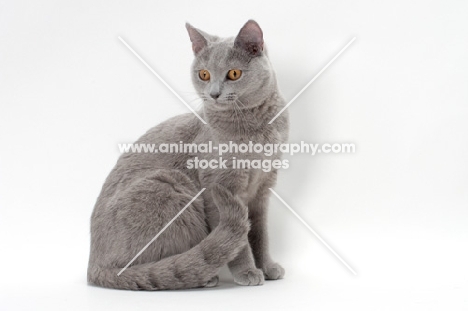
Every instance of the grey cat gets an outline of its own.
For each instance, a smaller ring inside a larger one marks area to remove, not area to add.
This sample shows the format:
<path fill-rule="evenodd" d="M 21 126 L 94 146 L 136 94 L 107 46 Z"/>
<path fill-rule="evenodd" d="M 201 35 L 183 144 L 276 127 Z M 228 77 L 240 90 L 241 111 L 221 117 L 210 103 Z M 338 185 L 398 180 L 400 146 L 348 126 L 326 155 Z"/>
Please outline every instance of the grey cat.
<path fill-rule="evenodd" d="M 266 172 L 261 169 L 235 169 L 230 166 L 226 169 L 189 169 L 185 164 L 196 156 L 201 159 L 218 159 L 218 154 L 200 153 L 127 153 L 122 155 L 106 180 L 96 203 L 91 219 L 91 246 L 88 270 L 88 283 L 104 287 L 135 290 L 158 290 L 216 286 L 218 282 L 217 273 L 227 263 L 236 283 L 242 285 L 262 285 L 265 279 L 281 279 L 285 270 L 271 259 L 268 249 L 266 215 L 270 188 L 276 184 L 277 169 Z M 204 143 L 211 141 L 215 144 L 232 141 L 236 143 L 285 143 L 288 135 L 288 119 L 286 111 L 269 126 L 268 122 L 284 107 L 285 102 L 278 90 L 276 78 L 264 46 L 262 30 L 255 21 L 249 20 L 242 28 L 237 37 L 224 39 L 207 34 L 186 24 L 195 57 L 192 67 L 192 78 L 195 89 L 203 100 L 203 107 L 199 113 L 208 124 L 203 124 L 195 115 L 190 113 L 174 117 L 151 129 L 136 142 L 152 144 L 171 143 Z M 203 188 L 207 189 L 118 277 L 118 272 Z M 281 155 L 275 154 L 270 157 L 257 153 L 233 154 L 223 155 L 227 158 L 234 156 L 245 159 L 278 159 Z"/>

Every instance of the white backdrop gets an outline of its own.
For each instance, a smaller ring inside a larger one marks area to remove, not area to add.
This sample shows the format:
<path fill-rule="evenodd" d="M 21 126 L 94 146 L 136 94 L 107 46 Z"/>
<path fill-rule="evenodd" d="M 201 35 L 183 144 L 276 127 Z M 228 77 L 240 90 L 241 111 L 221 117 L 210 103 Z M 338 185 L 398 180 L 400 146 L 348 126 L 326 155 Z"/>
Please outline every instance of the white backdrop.
<path fill-rule="evenodd" d="M 83 1 L 75 3 L 60 1 L 8 1 L 0 2 L 0 208 L 1 266 L 0 310 L 97 310 L 174 309 L 207 310 L 251 309 L 364 310 L 466 310 L 468 286 L 468 210 L 468 172 L 467 157 L 468 77 L 467 2 L 459 1 L 290 1 L 264 3 L 240 0 L 235 2 L 207 1 Z M 234 36 L 250 17 L 260 23 L 285 99 L 291 99 L 354 35 L 358 39 L 291 105 L 291 142 L 354 142 L 358 151 L 352 155 L 290 156 L 290 168 L 281 172 L 276 191 L 359 273 L 354 277 L 274 196 L 271 200 L 270 221 L 272 255 L 286 268 L 286 279 L 258 287 L 235 287 L 225 270 L 220 286 L 214 289 L 147 293 L 109 290 L 86 286 L 90 214 L 103 182 L 119 155 L 117 143 L 133 141 L 151 127 L 172 116 L 189 111 L 116 38 L 121 35 L 172 87 L 196 108 L 188 71 L 192 58 L 191 46 L 184 25 L 186 20 L 205 31 L 223 36 Z"/>

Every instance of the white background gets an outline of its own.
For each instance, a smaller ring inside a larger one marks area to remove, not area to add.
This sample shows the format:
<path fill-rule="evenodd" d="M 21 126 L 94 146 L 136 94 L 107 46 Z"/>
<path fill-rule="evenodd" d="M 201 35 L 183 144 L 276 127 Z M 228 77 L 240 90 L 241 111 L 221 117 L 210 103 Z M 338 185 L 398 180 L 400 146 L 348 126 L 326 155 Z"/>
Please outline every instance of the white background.
<path fill-rule="evenodd" d="M 447 310 L 467 310 L 468 283 L 468 192 L 467 137 L 468 129 L 468 33 L 466 1 L 280 1 L 274 2 L 232 1 L 224 4 L 220 1 L 82 1 L 71 4 L 64 1 L 4 1 L 0 1 L 0 270 L 0 310 L 187 310 Z M 171 86 L 196 108 L 198 104 L 189 79 L 189 68 L 193 55 L 184 25 L 186 21 L 210 33 L 232 37 L 250 17 L 261 25 L 282 92 L 288 101 L 354 36 L 358 39 L 291 105 L 291 142 L 353 142 L 358 147 L 354 155 L 289 156 L 291 168 L 281 172 L 276 190 L 359 274 L 354 277 L 274 196 L 271 200 L 270 227 L 273 257 L 286 267 L 286 278 L 257 287 L 236 287 L 225 270 L 219 288 L 161 292 L 132 292 L 97 288 L 86 285 L 90 214 L 103 182 L 119 156 L 117 143 L 132 142 L 151 127 L 172 116 L 189 111 L 116 39 L 119 35 L 128 41 Z"/>

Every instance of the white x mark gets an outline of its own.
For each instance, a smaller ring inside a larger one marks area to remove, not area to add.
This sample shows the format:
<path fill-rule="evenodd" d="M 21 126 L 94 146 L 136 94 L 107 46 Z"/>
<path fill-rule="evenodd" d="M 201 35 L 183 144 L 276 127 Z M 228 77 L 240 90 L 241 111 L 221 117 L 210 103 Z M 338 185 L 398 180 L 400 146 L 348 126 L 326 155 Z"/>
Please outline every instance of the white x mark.
<path fill-rule="evenodd" d="M 300 92 L 293 97 L 283 108 L 268 124 L 271 124 L 277 118 L 311 85 L 334 61 L 355 41 L 356 37 L 355 37 L 343 47 L 336 56 L 325 65 Z M 283 200 L 273 189 L 269 188 L 269 189 L 292 213 L 309 229 L 330 252 L 339 260 L 355 275 L 358 275 L 327 243 Z M 149 69 L 175 96 L 205 124 L 207 124 L 187 102 L 181 97 L 153 70 L 143 58 L 130 47 L 126 41 L 119 36 L 119 40 Z M 204 187 L 169 223 L 131 260 L 118 274 L 118 276 L 126 270 L 149 246 L 152 243 L 166 230 L 173 221 L 175 221 L 205 189 Z"/>

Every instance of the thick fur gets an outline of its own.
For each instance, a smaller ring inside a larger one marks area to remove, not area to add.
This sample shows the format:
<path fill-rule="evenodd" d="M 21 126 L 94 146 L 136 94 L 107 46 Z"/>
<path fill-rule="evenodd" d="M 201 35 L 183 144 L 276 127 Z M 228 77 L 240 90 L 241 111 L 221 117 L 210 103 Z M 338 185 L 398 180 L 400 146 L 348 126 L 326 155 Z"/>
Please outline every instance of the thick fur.
<path fill-rule="evenodd" d="M 234 259 L 242 246 L 242 239 L 246 237 L 249 228 L 247 218 L 247 212 L 244 205 L 228 191 L 217 184 L 212 191 L 216 204 L 221 207 L 220 214 L 220 225 L 201 242 L 186 252 L 155 261 L 135 265 L 128 268 L 119 276 L 117 275 L 121 268 L 103 268 L 99 266 L 90 266 L 89 273 L 89 281 L 94 284 L 105 287 L 138 290 L 142 289 L 147 290 L 176 289 L 206 286 L 217 274 L 222 265 Z M 186 201 L 190 201 L 190 197 L 186 197 Z M 181 203 L 185 200 L 181 198 Z"/>
<path fill-rule="evenodd" d="M 127 153 L 122 155 L 105 182 L 91 217 L 91 249 L 88 270 L 88 282 L 102 287 L 137 290 L 181 289 L 216 285 L 218 270 L 227 263 L 237 283 L 243 285 L 261 285 L 265 279 L 278 279 L 283 277 L 284 269 L 270 258 L 268 250 L 266 216 L 269 193 L 268 188 L 275 186 L 277 171 L 264 172 L 260 169 L 187 169 L 187 161 L 196 157 L 203 159 L 218 159 L 217 154 L 159 153 Z M 203 101 L 203 108 L 199 113 L 209 124 L 204 126 L 193 114 L 184 114 L 168 120 L 150 130 L 136 142 L 152 144 L 171 143 L 208 143 L 223 143 L 231 141 L 238 143 L 282 143 L 287 140 L 288 130 L 287 112 L 283 113 L 271 126 L 267 124 L 285 104 L 278 90 L 275 76 L 263 44 L 263 35 L 257 23 L 249 21 L 235 38 L 221 39 L 207 34 L 187 25 L 195 56 L 192 73 L 195 89 Z M 116 274 L 203 188 L 207 188 L 120 276 Z M 233 156 L 244 159 L 278 159 L 280 155 L 253 154 L 227 154 L 222 157 L 229 159 Z M 226 81 L 226 72 L 234 68 L 243 70 L 243 75 L 238 81 Z M 197 76 L 200 69 L 210 70 L 211 81 L 203 81 Z M 216 100 L 210 97 L 214 89 L 221 94 Z"/>

